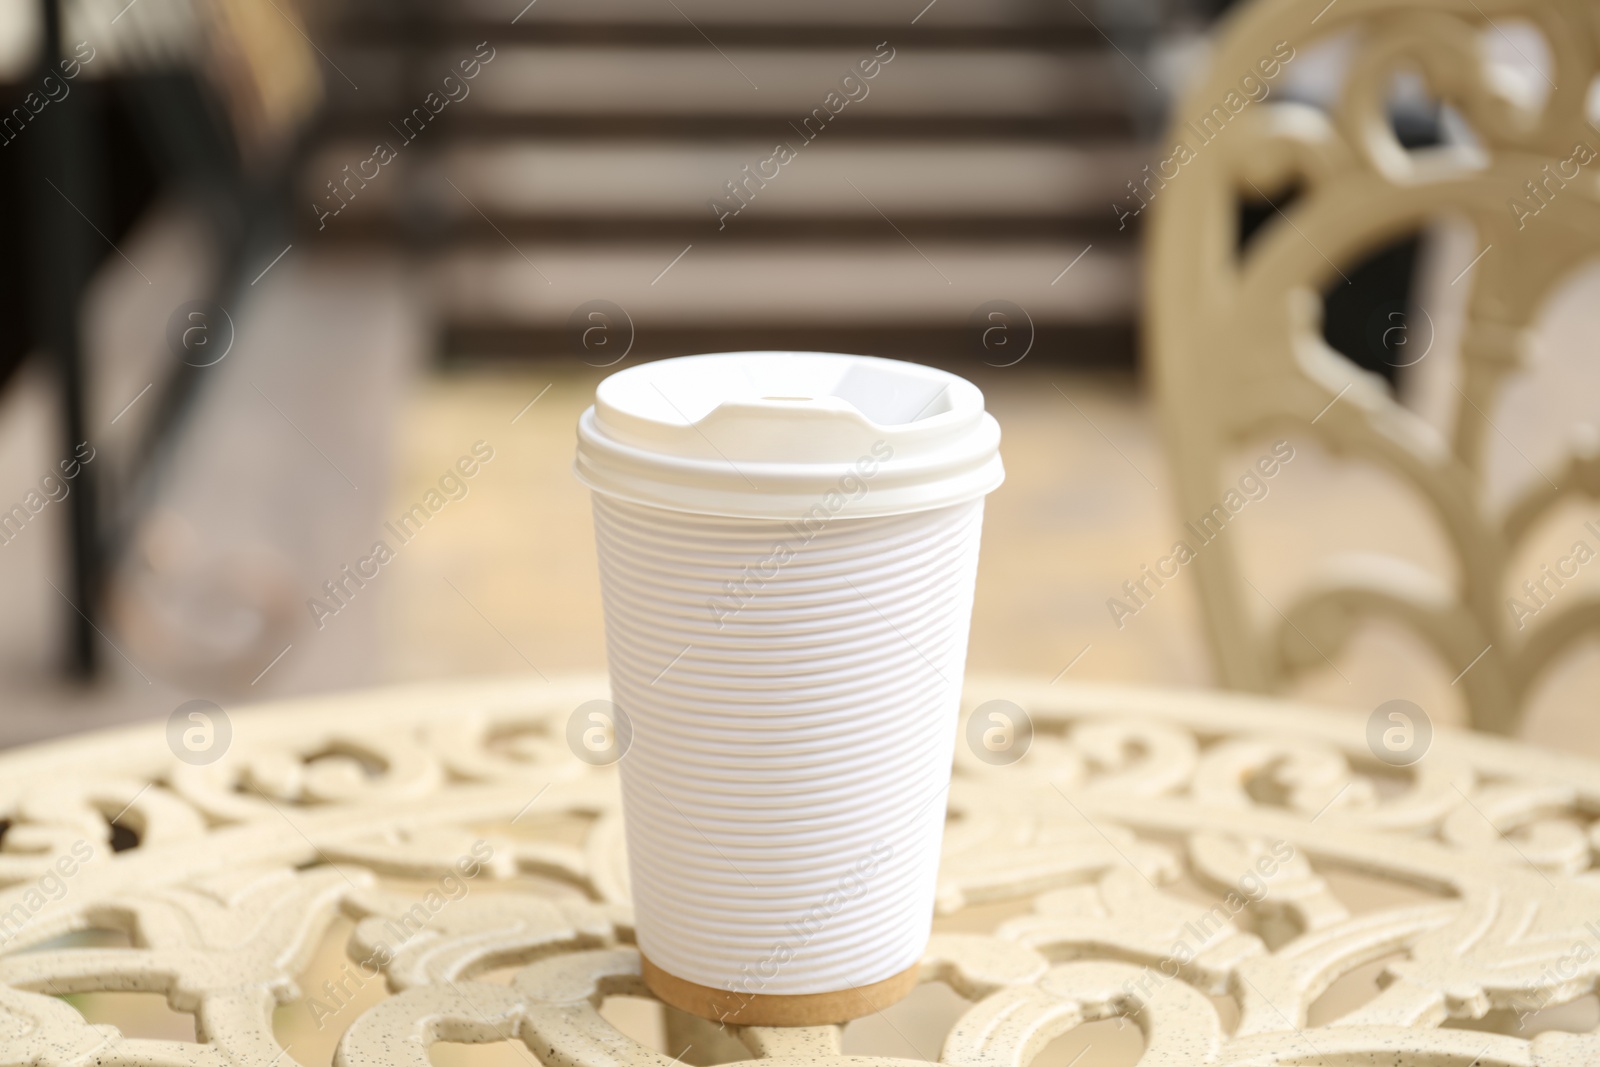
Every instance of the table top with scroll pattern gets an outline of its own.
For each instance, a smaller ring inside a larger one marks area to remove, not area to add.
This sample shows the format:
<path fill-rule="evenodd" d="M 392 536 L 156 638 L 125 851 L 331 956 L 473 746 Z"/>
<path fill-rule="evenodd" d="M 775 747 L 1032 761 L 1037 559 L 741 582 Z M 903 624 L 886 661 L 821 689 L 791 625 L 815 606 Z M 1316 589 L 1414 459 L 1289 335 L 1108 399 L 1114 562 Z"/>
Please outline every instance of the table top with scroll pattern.
<path fill-rule="evenodd" d="M 971 678 L 965 705 L 1001 697 L 1027 708 L 1036 730 L 1030 751 L 1012 766 L 988 766 L 959 744 L 934 927 L 922 977 L 959 995 L 937 1059 L 961 1067 L 1024 1067 L 1065 1034 L 1105 1019 L 1134 1027 L 1141 1064 L 1415 1064 L 1499 1067 L 1600 1065 L 1600 765 L 1494 738 L 1439 730 L 1422 760 L 1398 769 L 1372 757 L 1365 719 L 1226 694 L 1184 694 Z M 601 677 L 449 683 L 359 693 L 229 712 L 225 754 L 206 765 L 176 759 L 163 723 L 102 733 L 0 754 L 0 1065 L 187 1067 L 284 1063 L 422 1067 L 446 1061 L 439 1044 L 498 1044 L 547 1067 L 671 1067 L 676 1058 L 621 1031 L 601 1010 L 608 997 L 646 998 L 632 935 L 616 769 L 586 765 L 567 747 L 567 721 L 577 706 L 607 692 Z M 826 1062 L 883 1067 L 910 1059 L 847 1054 L 840 1028 L 719 1028 L 666 1011 L 666 1041 L 691 1065 L 750 1055 L 783 1067 Z M 172 1012 L 193 1017 L 193 1040 L 126 1033 L 83 1010 L 96 994 L 158 993 Z"/>

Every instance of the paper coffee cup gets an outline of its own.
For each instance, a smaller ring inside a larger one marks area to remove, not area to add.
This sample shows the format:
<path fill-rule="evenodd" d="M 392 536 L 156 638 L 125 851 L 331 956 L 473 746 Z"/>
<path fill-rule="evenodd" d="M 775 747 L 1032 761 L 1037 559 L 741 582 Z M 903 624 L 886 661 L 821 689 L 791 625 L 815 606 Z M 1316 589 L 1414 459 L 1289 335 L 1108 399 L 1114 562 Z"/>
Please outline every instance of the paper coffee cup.
<path fill-rule="evenodd" d="M 910 991 L 929 935 L 976 569 L 984 495 L 1002 482 L 998 428 L 972 383 L 932 368 L 862 356 L 763 352 L 694 356 L 640 365 L 605 379 L 580 422 L 576 471 L 593 495 L 612 697 L 631 725 L 632 743 L 620 769 L 637 934 L 647 983 L 661 999 L 698 1015 L 748 1025 L 811 1025 L 868 1015 Z"/>

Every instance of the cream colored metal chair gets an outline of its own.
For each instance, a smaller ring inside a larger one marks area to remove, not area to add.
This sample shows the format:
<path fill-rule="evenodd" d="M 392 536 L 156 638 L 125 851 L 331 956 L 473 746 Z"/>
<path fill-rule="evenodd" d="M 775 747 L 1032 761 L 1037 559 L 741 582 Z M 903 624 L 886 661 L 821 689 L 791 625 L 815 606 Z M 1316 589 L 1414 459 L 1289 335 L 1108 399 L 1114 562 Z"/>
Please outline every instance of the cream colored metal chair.
<path fill-rule="evenodd" d="M 1452 675 L 1472 664 L 1460 682 L 1475 727 L 1513 731 L 1532 683 L 1557 655 L 1600 627 L 1600 600 L 1572 598 L 1519 633 L 1508 604 L 1507 559 L 1552 508 L 1572 494 L 1600 496 L 1600 450 L 1582 446 L 1499 515 L 1486 513 L 1484 458 L 1496 399 L 1523 365 L 1529 329 L 1547 296 L 1600 248 L 1600 134 L 1585 115 L 1595 76 L 1600 7 L 1570 0 L 1269 0 L 1239 9 L 1220 34 L 1204 77 L 1179 108 L 1166 152 L 1148 176 L 1146 348 L 1174 471 L 1180 515 L 1204 515 L 1224 497 L 1230 478 L 1220 465 L 1229 449 L 1262 434 L 1286 434 L 1378 466 L 1420 496 L 1450 545 L 1460 578 L 1452 585 L 1393 560 L 1369 560 L 1317 580 L 1279 612 L 1258 611 L 1234 542 L 1221 537 L 1194 559 L 1211 649 L 1223 684 L 1252 691 L 1277 690 L 1343 649 L 1359 623 L 1382 617 L 1420 635 Z M 1482 256 L 1460 281 L 1466 296 L 1452 440 L 1396 401 L 1380 378 L 1357 368 L 1322 340 L 1320 292 L 1375 249 L 1425 228 L 1440 216 L 1461 216 L 1472 224 Z M 1385 107 L 1393 77 L 1412 70 L 1471 127 L 1471 142 L 1411 153 L 1400 146 Z M 1525 20 L 1542 31 L 1552 65 L 1540 101 L 1496 73 L 1484 47 L 1494 20 Z M 1296 59 L 1342 34 L 1348 54 L 1341 87 L 1325 109 L 1291 102 L 1281 90 Z M 1297 194 L 1239 251 L 1235 215 L 1240 201 L 1279 197 L 1292 188 Z"/>

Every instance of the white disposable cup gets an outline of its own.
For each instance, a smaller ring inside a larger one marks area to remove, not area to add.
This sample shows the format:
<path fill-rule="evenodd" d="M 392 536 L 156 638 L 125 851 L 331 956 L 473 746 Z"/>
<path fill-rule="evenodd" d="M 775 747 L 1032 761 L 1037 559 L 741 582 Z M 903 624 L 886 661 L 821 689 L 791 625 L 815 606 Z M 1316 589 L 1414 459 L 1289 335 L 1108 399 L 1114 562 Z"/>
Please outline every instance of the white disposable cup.
<path fill-rule="evenodd" d="M 929 368 L 867 357 L 798 353 L 738 353 L 643 364 L 605 380 L 580 424 L 578 470 L 593 498 L 613 700 L 631 724 L 632 741 L 620 767 L 637 936 L 652 989 L 687 1011 L 744 1022 L 838 1021 L 879 1008 L 908 990 L 929 935 L 977 562 L 984 495 L 999 483 L 998 429 L 971 383 Z"/>

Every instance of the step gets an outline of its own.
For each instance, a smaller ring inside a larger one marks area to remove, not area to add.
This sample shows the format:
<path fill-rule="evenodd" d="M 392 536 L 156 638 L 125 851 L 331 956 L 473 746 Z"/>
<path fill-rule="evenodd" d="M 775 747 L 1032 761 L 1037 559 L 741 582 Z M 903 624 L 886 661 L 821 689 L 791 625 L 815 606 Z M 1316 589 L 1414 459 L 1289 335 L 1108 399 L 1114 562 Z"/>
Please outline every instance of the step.
<path fill-rule="evenodd" d="M 968 25 L 925 22 L 913 26 L 897 23 L 748 22 L 718 25 L 682 20 L 668 7 L 663 17 L 678 21 L 608 22 L 524 19 L 516 25 L 431 13 L 415 24 L 385 18 L 368 22 L 343 21 L 323 34 L 330 48 L 350 41 L 405 46 L 421 41 L 432 47 L 444 42 L 470 47 L 480 42 L 491 42 L 496 46 L 526 44 L 600 44 L 650 50 L 688 46 L 745 47 L 807 47 L 891 43 L 897 47 L 940 47 L 953 49 L 1024 48 L 1085 49 L 1103 45 L 1104 41 L 1088 23 L 1008 24 Z"/>
<path fill-rule="evenodd" d="M 927 0 L 875 0 L 870 4 L 855 0 L 810 0 L 803 4 L 780 0 L 547 0 L 528 5 L 525 0 L 462 0 L 453 6 L 464 15 L 489 20 L 518 18 L 518 22 L 577 22 L 645 23 L 663 21 L 663 12 L 677 12 L 703 26 L 736 23 L 868 25 L 872 24 L 984 26 L 988 25 L 1081 24 L 1085 17 L 1071 5 L 1035 0 Z"/>
<path fill-rule="evenodd" d="M 641 338 L 653 330 L 745 330 L 818 327 L 849 332 L 899 324 L 960 332 L 981 305 L 1000 298 L 1020 306 L 1036 326 L 1125 326 L 1133 315 L 1137 292 L 1137 253 L 1132 247 L 1104 248 L 1042 242 L 977 244 L 945 241 L 794 248 L 748 248 L 707 241 L 684 248 L 646 241 L 627 249 L 539 243 L 448 252 L 434 260 L 429 285 L 446 323 L 486 330 L 535 330 L 561 334 L 578 305 L 599 298 L 624 308 Z"/>
<path fill-rule="evenodd" d="M 528 0 L 472 0 L 408 11 L 405 5 L 369 0 L 341 5 L 324 18 L 325 29 L 349 38 L 427 32 L 437 38 L 509 40 L 518 33 L 544 40 L 570 40 L 607 35 L 611 41 L 623 37 L 648 47 L 687 30 L 698 41 L 710 36 L 720 46 L 745 43 L 754 32 L 791 43 L 810 43 L 820 34 L 850 34 L 907 43 L 941 35 L 959 44 L 1008 38 L 1020 43 L 1041 43 L 1040 34 L 1051 35 L 1052 42 L 1101 40 L 1093 24 L 1071 5 L 1038 3 L 1030 0 L 883 0 L 866 5 L 853 0 L 814 0 L 810 3 L 751 3 L 746 0 Z"/>
<path fill-rule="evenodd" d="M 979 364 L 1001 368 L 1020 365 L 1052 365 L 1125 371 L 1136 364 L 1137 334 L 1132 321 L 1101 323 L 1045 322 L 1035 326 L 1032 344 L 1023 349 L 987 350 L 980 346 L 978 329 L 909 321 L 836 326 L 814 320 L 805 322 L 757 324 L 687 324 L 647 325 L 625 358 L 644 359 L 713 352 L 750 351 L 804 351 L 867 354 L 944 366 L 959 373 L 981 370 Z M 446 322 L 436 342 L 444 364 L 579 360 L 572 330 L 529 324 L 489 324 L 454 321 Z M 592 367 L 621 369 L 628 365 L 596 352 L 583 357 Z"/>
<path fill-rule="evenodd" d="M 1112 58 L 1090 49 L 1069 56 L 1043 49 L 898 49 L 872 80 L 850 86 L 858 100 L 841 104 L 840 83 L 856 64 L 875 55 L 871 41 L 853 48 L 746 48 L 678 47 L 649 50 L 599 46 L 500 46 L 459 100 L 430 115 L 423 103 L 469 50 L 440 51 L 409 64 L 399 49 L 351 48 L 339 54 L 339 66 L 362 91 L 330 94 L 333 129 L 361 136 L 395 136 L 411 115 L 408 136 L 425 137 L 436 123 L 458 136 L 476 133 L 601 137 L 629 135 L 662 138 L 696 135 L 710 139 L 793 137 L 808 118 L 814 135 L 834 139 L 950 135 L 968 137 L 1054 136 L 1127 132 L 1125 105 Z"/>
<path fill-rule="evenodd" d="M 331 208 L 340 204 L 325 183 L 338 178 L 350 203 L 326 224 L 338 238 L 381 236 L 420 213 L 458 239 L 500 240 L 482 218 L 517 236 L 636 240 L 642 236 L 726 237 L 731 240 L 820 240 L 890 234 L 884 216 L 909 235 L 968 235 L 976 238 L 1083 235 L 1111 240 L 1118 227 L 1110 205 L 1145 163 L 1146 153 L 1130 144 L 1052 145 L 998 141 L 960 144 L 827 142 L 819 136 L 785 165 L 767 165 L 774 148 L 761 142 L 682 143 L 554 141 L 452 141 L 438 157 L 402 152 L 369 183 L 348 176 L 372 171 L 370 147 L 354 141 L 332 142 L 304 167 L 303 196 Z M 746 165 L 758 176 L 739 187 L 745 200 L 728 193 L 725 183 L 743 178 Z"/>

